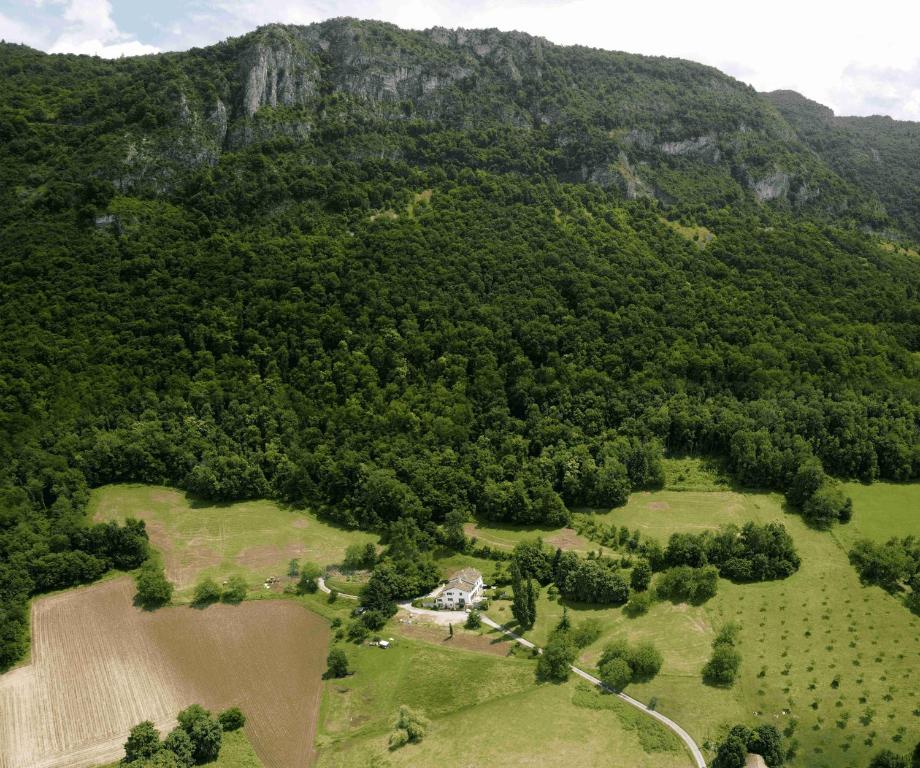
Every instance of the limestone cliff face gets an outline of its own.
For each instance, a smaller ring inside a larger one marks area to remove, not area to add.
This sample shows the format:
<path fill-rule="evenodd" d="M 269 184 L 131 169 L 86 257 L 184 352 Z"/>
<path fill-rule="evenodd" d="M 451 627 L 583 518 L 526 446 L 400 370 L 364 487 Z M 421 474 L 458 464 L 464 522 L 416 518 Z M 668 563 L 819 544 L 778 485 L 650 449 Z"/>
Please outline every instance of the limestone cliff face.
<path fill-rule="evenodd" d="M 123 189 L 143 183 L 156 192 L 169 188 L 171 178 L 183 168 L 216 163 L 221 153 L 280 138 L 309 148 L 315 140 L 345 141 L 344 155 L 357 163 L 370 156 L 397 158 L 403 150 L 396 138 L 391 141 L 388 125 L 410 122 L 427 130 L 469 132 L 517 130 L 553 154 L 554 172 L 562 179 L 620 189 L 627 198 L 652 196 L 667 204 L 681 199 L 680 175 L 690 172 L 711 190 L 734 188 L 761 202 L 782 201 L 798 207 L 820 198 L 828 182 L 812 158 L 795 149 L 796 135 L 778 112 L 749 88 L 715 70 L 694 63 L 559 46 L 522 33 L 438 28 L 413 33 L 385 24 L 344 18 L 306 26 L 271 25 L 200 52 L 189 52 L 172 124 L 153 138 L 139 131 L 127 136 L 117 182 Z M 375 140 L 363 143 L 343 140 L 364 130 L 376 132 Z"/>

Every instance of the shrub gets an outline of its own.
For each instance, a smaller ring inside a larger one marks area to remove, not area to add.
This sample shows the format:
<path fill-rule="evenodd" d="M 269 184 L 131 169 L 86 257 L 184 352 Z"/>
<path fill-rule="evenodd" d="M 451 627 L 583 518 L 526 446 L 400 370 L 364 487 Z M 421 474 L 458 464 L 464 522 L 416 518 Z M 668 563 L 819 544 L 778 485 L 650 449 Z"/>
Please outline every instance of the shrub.
<path fill-rule="evenodd" d="M 135 580 L 137 591 L 135 599 L 138 605 L 149 611 L 165 605 L 171 601 L 173 593 L 173 586 L 166 578 L 162 567 L 148 560 L 139 570 L 135 576 Z"/>
<path fill-rule="evenodd" d="M 636 617 L 647 613 L 653 602 L 652 592 L 648 591 L 632 594 L 624 610 L 627 615 L 631 617 Z"/>
<path fill-rule="evenodd" d="M 158 752 L 162 747 L 160 740 L 160 735 L 151 721 L 143 721 L 131 729 L 129 736 L 124 746 L 125 750 L 125 762 L 148 759 Z"/>
<path fill-rule="evenodd" d="M 223 730 L 226 732 L 237 730 L 245 725 L 246 720 L 245 716 L 238 707 L 232 707 L 221 712 L 218 718 Z"/>
<path fill-rule="evenodd" d="M 557 632 L 547 644 L 538 659 L 537 666 L 537 677 L 541 680 L 555 682 L 565 682 L 569 677 L 571 665 L 574 661 L 577 654 L 575 646 L 566 632 Z"/>
<path fill-rule="evenodd" d="M 326 676 L 329 678 L 342 678 L 346 676 L 350 673 L 349 665 L 347 657 L 344 651 L 340 648 L 332 648 L 327 657 L 327 669 Z"/>
<path fill-rule="evenodd" d="M 222 598 L 224 602 L 235 604 L 242 602 L 246 597 L 248 589 L 245 579 L 237 574 L 229 578 L 226 586 L 223 592 Z"/>
<path fill-rule="evenodd" d="M 419 713 L 402 704 L 389 739 L 389 746 L 391 750 L 397 749 L 408 743 L 419 743 L 426 735 L 429 724 L 427 719 Z"/>
<path fill-rule="evenodd" d="M 370 631 L 360 617 L 350 622 L 347 633 L 348 639 L 356 643 L 361 643 L 366 639 Z"/>
<path fill-rule="evenodd" d="M 467 629 L 473 630 L 481 628 L 482 622 L 479 611 L 474 609 L 469 612 L 464 626 Z"/>
<path fill-rule="evenodd" d="M 373 610 L 366 610 L 360 617 L 362 624 L 370 631 L 378 631 L 383 628 L 388 618 L 387 616 L 379 611 Z"/>
<path fill-rule="evenodd" d="M 193 596 L 193 604 L 200 607 L 206 606 L 212 603 L 219 601 L 221 597 L 221 588 L 212 578 L 204 578 L 198 582 L 195 588 Z"/>
<path fill-rule="evenodd" d="M 194 704 L 179 713 L 177 717 L 180 726 L 189 736 L 192 744 L 194 761 L 198 764 L 210 762 L 217 759 L 220 751 L 222 740 L 222 730 L 220 724 L 209 712 L 199 705 Z"/>
<path fill-rule="evenodd" d="M 190 768 L 194 763 L 194 746 L 188 733 L 180 727 L 176 727 L 167 737 L 164 741 L 163 745 L 165 749 L 172 753 L 175 757 L 176 764 L 181 768 Z"/>
<path fill-rule="evenodd" d="M 597 640 L 600 636 L 602 631 L 600 620 L 590 618 L 580 622 L 572 629 L 571 634 L 572 640 L 577 648 L 586 648 Z"/>

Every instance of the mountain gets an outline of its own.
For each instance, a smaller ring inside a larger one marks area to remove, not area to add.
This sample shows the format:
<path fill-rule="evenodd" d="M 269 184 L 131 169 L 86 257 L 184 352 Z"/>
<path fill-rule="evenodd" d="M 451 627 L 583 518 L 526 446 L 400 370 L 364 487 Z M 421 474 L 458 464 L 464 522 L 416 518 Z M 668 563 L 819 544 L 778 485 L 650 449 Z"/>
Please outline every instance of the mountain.
<path fill-rule="evenodd" d="M 894 224 L 914 240 L 920 239 L 920 162 L 920 123 L 894 120 L 884 116 L 860 117 L 838 117 L 829 109 L 792 91 L 777 91 L 766 95 L 796 132 L 799 138 L 811 149 L 836 173 L 853 184 L 875 196 L 885 208 Z"/>
<path fill-rule="evenodd" d="M 723 205 L 755 200 L 874 225 L 884 222 L 884 211 L 856 180 L 833 171 L 830 163 L 801 139 L 769 98 L 714 69 L 687 61 L 557 46 L 529 35 L 491 30 L 431 30 L 411 33 L 386 24 L 339 19 L 306 27 L 273 25 L 206 49 L 119 61 L 53 56 L 7 45 L 3 52 L 4 76 L 10 90 L 0 129 L 11 154 L 41 165 L 47 141 L 80 148 L 75 174 L 96 174 L 114 181 L 119 190 L 154 193 L 170 188 L 188 167 L 212 165 L 222 153 L 267 140 L 340 147 L 350 161 L 381 154 L 411 162 L 454 162 L 469 167 L 548 172 L 567 182 L 595 182 L 630 197 L 653 196 L 668 205 Z M 447 134 L 454 146 L 444 147 L 430 139 Z M 30 115 L 8 109 L 16 103 L 28 107 Z"/>
<path fill-rule="evenodd" d="M 682 61 L 552 45 L 533 36 L 489 30 L 408 32 L 386 24 L 339 19 L 306 27 L 270 26 L 210 48 L 112 61 L 0 45 L 0 556 L 0 666 L 14 662 L 25 649 L 27 597 L 93 579 L 112 565 L 111 530 L 90 527 L 84 519 L 89 487 L 120 481 L 170 483 L 212 501 L 270 496 L 318 510 L 344 525 L 375 529 L 421 548 L 457 544 L 469 515 L 519 524 L 563 524 L 571 507 L 611 506 L 660 481 L 664 453 L 713 456 L 740 484 L 793 492 L 789 501 L 820 526 L 850 514 L 836 478 L 920 478 L 920 256 L 909 240 L 919 189 L 910 183 L 909 128 L 891 127 L 885 147 L 856 125 L 757 92 L 712 68 Z M 868 140 L 885 162 L 868 170 L 820 138 L 839 135 L 847 148 Z"/>

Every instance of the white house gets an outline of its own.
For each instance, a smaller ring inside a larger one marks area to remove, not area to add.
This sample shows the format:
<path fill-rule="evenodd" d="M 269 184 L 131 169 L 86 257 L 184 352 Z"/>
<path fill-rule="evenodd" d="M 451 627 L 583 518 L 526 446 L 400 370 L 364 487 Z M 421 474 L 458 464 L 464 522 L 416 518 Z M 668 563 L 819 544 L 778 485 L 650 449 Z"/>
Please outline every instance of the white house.
<path fill-rule="evenodd" d="M 472 568 L 465 568 L 452 575 L 448 581 L 435 596 L 435 605 L 440 608 L 459 609 L 473 605 L 481 600 L 483 591 L 483 580 L 480 572 Z"/>

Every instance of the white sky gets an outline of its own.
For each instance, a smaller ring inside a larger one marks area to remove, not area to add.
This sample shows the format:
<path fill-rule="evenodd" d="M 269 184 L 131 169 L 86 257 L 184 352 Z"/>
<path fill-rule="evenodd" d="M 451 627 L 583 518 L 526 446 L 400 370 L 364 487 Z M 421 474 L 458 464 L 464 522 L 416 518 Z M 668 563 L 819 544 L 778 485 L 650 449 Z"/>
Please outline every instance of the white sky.
<path fill-rule="evenodd" d="M 341 0 L 160 0 L 156 3 L 100 0 L 0 0 L 0 38 L 28 44 L 46 51 L 89 53 L 112 57 L 206 45 L 270 22 L 308 23 L 339 15 L 386 20 L 408 28 L 421 29 L 433 26 L 492 27 L 523 30 L 561 44 L 576 44 L 655 55 L 678 56 L 714 65 L 762 91 L 788 87 L 829 106 L 839 114 L 887 114 L 903 119 L 920 119 L 920 0 L 774 0 L 770 3 L 733 0 L 539 0 L 535 2 L 474 0 Z"/>

